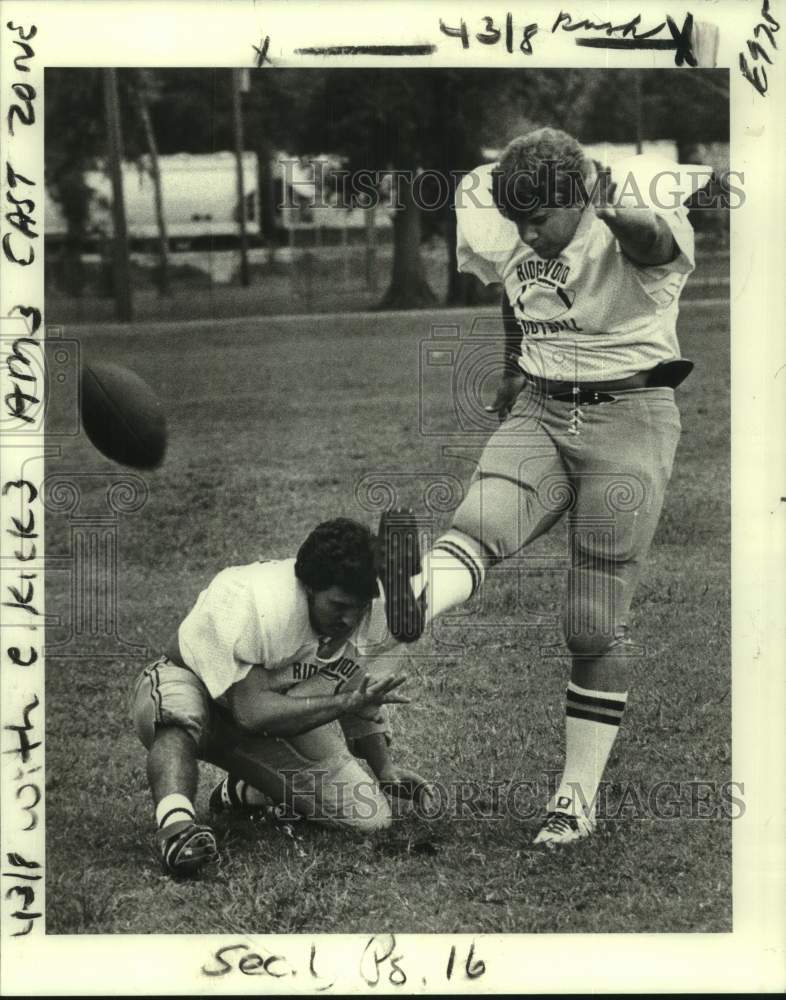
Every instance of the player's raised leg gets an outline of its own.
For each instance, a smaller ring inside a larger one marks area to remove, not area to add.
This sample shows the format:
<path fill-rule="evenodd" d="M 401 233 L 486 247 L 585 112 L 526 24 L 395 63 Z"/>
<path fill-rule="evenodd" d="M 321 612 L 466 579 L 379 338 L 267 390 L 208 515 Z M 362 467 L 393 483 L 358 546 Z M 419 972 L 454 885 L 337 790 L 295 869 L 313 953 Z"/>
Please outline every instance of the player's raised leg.
<path fill-rule="evenodd" d="M 419 637 L 428 623 L 470 599 L 483 583 L 487 569 L 517 552 L 552 526 L 563 512 L 543 504 L 539 485 L 545 481 L 555 482 L 566 475 L 555 446 L 539 423 L 526 391 L 509 417 L 488 441 L 466 495 L 454 515 L 450 530 L 438 538 L 433 547 L 422 559 L 422 568 L 411 576 L 408 588 L 399 584 L 390 590 L 394 601 L 389 602 L 385 575 L 386 609 L 391 634 L 400 641 L 410 642 Z M 384 514 L 380 526 L 380 542 L 400 580 L 412 561 L 399 557 L 398 563 L 390 557 L 391 548 L 386 546 L 391 520 Z M 416 627 L 403 632 L 397 625 L 415 605 L 419 608 Z M 411 513 L 405 530 L 417 537 L 417 526 Z M 406 551 L 400 542 L 393 553 Z M 397 595 L 403 595 L 404 605 L 396 602 Z"/>
<path fill-rule="evenodd" d="M 408 643 L 419 639 L 429 622 L 451 608 L 459 606 L 472 597 L 484 579 L 486 568 L 494 559 L 494 555 L 477 539 L 458 529 L 453 529 L 439 538 L 432 549 L 421 560 L 417 519 L 411 511 L 392 511 L 382 513 L 378 533 L 381 548 L 380 573 L 385 594 L 385 609 L 391 635 L 399 642 Z"/>

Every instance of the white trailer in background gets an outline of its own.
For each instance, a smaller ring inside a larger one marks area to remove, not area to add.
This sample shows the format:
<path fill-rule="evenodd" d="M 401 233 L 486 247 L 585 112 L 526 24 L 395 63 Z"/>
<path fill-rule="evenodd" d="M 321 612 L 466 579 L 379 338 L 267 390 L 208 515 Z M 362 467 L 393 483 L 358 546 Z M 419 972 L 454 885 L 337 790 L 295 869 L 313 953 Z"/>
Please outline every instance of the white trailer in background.
<path fill-rule="evenodd" d="M 179 154 L 159 157 L 164 210 L 169 238 L 175 246 L 208 238 L 225 237 L 240 238 L 235 155 L 229 151 L 210 154 Z M 140 163 L 128 162 L 123 164 L 122 176 L 129 238 L 133 241 L 146 242 L 157 239 L 153 183 L 144 160 Z M 99 239 L 112 233 L 111 202 L 111 184 L 106 173 L 100 168 L 85 173 L 85 180 L 92 193 L 87 231 L 89 236 Z M 260 232 L 258 184 L 258 163 L 256 154 L 247 152 L 243 156 L 246 232 L 257 237 Z M 56 240 L 66 236 L 66 224 L 59 206 L 47 191 L 45 227 L 47 237 Z"/>

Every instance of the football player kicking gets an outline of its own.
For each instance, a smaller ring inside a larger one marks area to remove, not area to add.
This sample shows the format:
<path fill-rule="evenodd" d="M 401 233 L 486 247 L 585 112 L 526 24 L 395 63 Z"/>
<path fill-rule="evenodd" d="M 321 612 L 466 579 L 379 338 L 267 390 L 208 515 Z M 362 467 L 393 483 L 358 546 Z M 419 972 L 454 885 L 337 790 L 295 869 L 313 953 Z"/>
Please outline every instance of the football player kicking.
<path fill-rule="evenodd" d="M 679 295 L 694 264 L 694 239 L 682 200 L 692 192 L 675 188 L 676 164 L 632 157 L 627 169 L 612 173 L 605 197 L 598 195 L 596 167 L 574 138 L 558 130 L 540 129 L 510 142 L 497 164 L 478 168 L 461 181 L 456 200 L 459 269 L 503 285 L 502 317 L 506 338 L 504 372 L 493 406 L 502 423 L 486 444 L 470 486 L 448 532 L 440 538 L 410 582 L 403 571 L 387 602 L 391 631 L 402 641 L 414 641 L 429 621 L 468 600 L 481 585 L 488 568 L 519 553 L 567 513 L 570 559 L 563 628 L 572 664 L 566 699 L 566 757 L 562 776 L 534 842 L 553 846 L 581 840 L 594 830 L 597 791 L 628 699 L 631 645 L 626 633 L 631 599 L 658 522 L 680 434 L 680 421 L 673 390 L 693 366 L 681 357 L 675 333 Z M 652 192 L 666 176 L 659 189 L 664 205 L 652 204 Z"/>
<path fill-rule="evenodd" d="M 390 734 L 385 705 L 409 702 L 399 691 L 405 677 L 394 674 L 372 682 L 365 673 L 361 657 L 381 648 L 389 635 L 378 587 L 376 538 L 363 526 L 345 518 L 321 523 L 301 545 L 296 558 L 227 568 L 214 577 L 183 621 L 163 656 L 145 669 L 135 683 L 131 704 L 136 732 L 148 751 L 147 770 L 155 806 L 158 848 L 165 873 L 188 876 L 217 858 L 217 842 L 212 827 L 197 822 L 194 807 L 200 759 L 214 764 L 228 772 L 209 798 L 211 811 L 250 809 L 273 803 L 290 814 L 365 833 L 387 828 L 393 815 L 384 793 L 411 799 L 424 786 L 421 777 L 394 765 L 389 756 Z M 357 758 L 365 759 L 373 774 L 372 780 Z"/>

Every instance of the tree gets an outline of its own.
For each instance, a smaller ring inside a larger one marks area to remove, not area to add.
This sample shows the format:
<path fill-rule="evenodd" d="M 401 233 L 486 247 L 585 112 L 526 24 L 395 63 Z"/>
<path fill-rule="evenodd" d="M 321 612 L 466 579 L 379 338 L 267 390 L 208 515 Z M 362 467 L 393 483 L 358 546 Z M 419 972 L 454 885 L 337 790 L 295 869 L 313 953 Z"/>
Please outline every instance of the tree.
<path fill-rule="evenodd" d="M 385 171 L 393 174 L 395 212 L 393 219 L 393 258 L 391 280 L 380 304 L 382 308 L 411 308 L 433 304 L 436 298 L 425 277 L 421 256 L 421 215 L 412 190 L 418 170 L 428 159 L 426 128 L 421 126 L 431 120 L 425 71 L 337 70 L 322 74 L 320 90 L 313 94 L 306 113 L 312 150 L 329 150 L 346 156 L 349 171 L 364 171 L 379 179 Z M 422 116 L 419 121 L 416 112 L 419 103 Z"/>
<path fill-rule="evenodd" d="M 158 98 L 160 89 L 153 74 L 147 70 L 138 70 L 132 88 L 145 139 L 149 161 L 148 171 L 154 188 L 155 213 L 158 232 L 159 259 L 158 286 L 160 295 L 169 295 L 169 245 L 156 137 L 150 113 L 150 104 Z"/>
<path fill-rule="evenodd" d="M 80 295 L 85 285 L 81 254 L 88 235 L 92 192 L 86 183 L 85 174 L 107 161 L 107 138 L 104 122 L 103 96 L 100 71 L 93 69 L 47 69 L 45 120 L 47 132 L 46 157 L 46 181 L 48 189 L 62 211 L 67 230 L 64 248 L 64 274 L 66 290 L 71 294 Z M 141 164 L 144 156 L 148 157 L 147 167 L 153 177 L 162 266 L 165 270 L 166 232 L 154 127 L 150 114 L 150 105 L 157 100 L 160 90 L 156 74 L 143 70 L 119 70 L 116 74 L 121 122 L 126 156 Z"/>
<path fill-rule="evenodd" d="M 409 308 L 431 304 L 435 296 L 426 281 L 420 255 L 421 237 L 438 232 L 446 238 L 449 253 L 448 304 L 468 304 L 478 299 L 479 287 L 475 278 L 456 273 L 454 193 L 461 176 L 483 160 L 483 147 L 500 148 L 516 135 L 540 125 L 553 124 L 577 133 L 598 102 L 604 81 L 583 71 L 481 70 L 440 69 L 436 70 L 336 70 L 323 74 L 323 85 L 308 113 L 310 141 L 348 155 L 350 169 L 397 170 L 400 206 L 394 217 L 394 253 L 391 281 L 380 305 L 384 308 Z M 417 174 L 422 169 L 433 175 L 429 183 Z M 442 186 L 442 197 L 433 191 L 436 186 Z M 435 206 L 424 212 L 422 202 Z"/>
<path fill-rule="evenodd" d="M 98 70 L 47 69 L 46 75 L 45 129 L 47 137 L 46 148 L 45 175 L 48 190 L 61 209 L 66 225 L 63 266 L 64 289 L 71 295 L 80 296 L 84 288 L 84 271 L 81 254 L 88 227 L 91 193 L 85 182 L 85 172 L 94 167 L 105 140 L 104 133 L 101 82 Z"/>
<path fill-rule="evenodd" d="M 423 236 L 454 226 L 450 214 L 457 178 L 479 162 L 490 122 L 496 121 L 499 106 L 505 106 L 521 88 L 521 75 L 485 70 L 390 70 L 336 70 L 323 74 L 321 90 L 315 94 L 307 115 L 312 145 L 347 155 L 349 170 L 365 170 L 376 174 L 394 171 L 398 205 L 393 218 L 394 234 L 393 262 L 390 282 L 380 304 L 382 308 L 412 308 L 432 304 L 436 298 L 426 279 L 420 252 Z M 454 279 L 452 298 L 461 281 Z M 449 238 L 448 244 L 455 253 L 455 239 Z"/>

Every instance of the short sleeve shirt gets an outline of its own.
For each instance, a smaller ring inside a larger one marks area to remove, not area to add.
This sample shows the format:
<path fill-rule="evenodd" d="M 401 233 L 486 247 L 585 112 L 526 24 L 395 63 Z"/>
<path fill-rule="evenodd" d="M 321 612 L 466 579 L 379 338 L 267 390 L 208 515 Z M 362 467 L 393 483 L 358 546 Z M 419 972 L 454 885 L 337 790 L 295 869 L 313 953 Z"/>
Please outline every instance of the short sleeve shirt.
<path fill-rule="evenodd" d="M 295 559 L 254 563 L 222 570 L 200 594 L 178 630 L 179 647 L 184 663 L 201 678 L 211 696 L 217 700 L 234 684 L 243 679 L 255 665 L 263 667 L 268 675 L 270 691 L 284 692 L 301 681 L 323 677 L 325 693 L 332 693 L 356 681 L 364 657 L 382 650 L 389 638 L 382 599 L 376 599 L 353 633 L 340 648 L 330 650 L 329 658 L 320 656 L 321 639 L 311 626 L 306 592 L 294 573 Z"/>
<path fill-rule="evenodd" d="M 459 270 L 472 272 L 485 283 L 502 282 L 522 334 L 520 366 L 527 372 L 550 379 L 603 380 L 621 379 L 680 356 L 676 330 L 680 294 L 694 266 L 694 236 L 685 207 L 652 209 L 669 225 L 679 251 L 675 259 L 664 266 L 644 267 L 626 257 L 608 226 L 597 217 L 592 206 L 585 208 L 573 239 L 557 258 L 543 260 L 520 239 L 516 226 L 501 215 L 491 199 L 491 164 L 477 168 L 463 179 L 457 194 L 457 257 Z"/>

